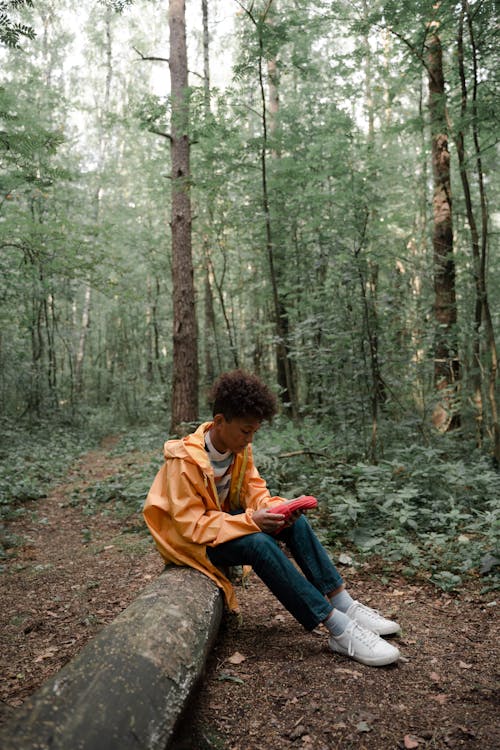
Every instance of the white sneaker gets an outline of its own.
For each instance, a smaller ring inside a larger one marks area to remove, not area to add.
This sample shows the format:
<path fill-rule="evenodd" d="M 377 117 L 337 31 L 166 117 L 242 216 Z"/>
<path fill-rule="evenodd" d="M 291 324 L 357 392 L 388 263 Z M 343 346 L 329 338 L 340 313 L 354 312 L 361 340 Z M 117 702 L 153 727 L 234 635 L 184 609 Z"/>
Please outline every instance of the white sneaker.
<path fill-rule="evenodd" d="M 383 666 L 394 662 L 398 660 L 400 656 L 399 650 L 395 647 L 384 640 L 374 633 L 361 626 L 357 622 L 352 621 L 340 636 L 331 636 L 329 642 L 330 648 L 334 651 L 350 657 L 364 664 L 371 666 Z"/>
<path fill-rule="evenodd" d="M 400 632 L 400 627 L 398 623 L 383 617 L 375 610 L 355 600 L 350 606 L 346 613 L 350 618 L 365 628 L 379 635 L 392 635 Z"/>

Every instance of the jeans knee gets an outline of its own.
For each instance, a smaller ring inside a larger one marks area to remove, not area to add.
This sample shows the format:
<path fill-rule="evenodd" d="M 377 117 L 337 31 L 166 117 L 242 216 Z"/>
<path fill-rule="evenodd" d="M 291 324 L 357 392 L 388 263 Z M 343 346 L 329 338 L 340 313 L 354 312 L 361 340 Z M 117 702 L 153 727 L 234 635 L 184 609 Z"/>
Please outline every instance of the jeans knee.
<path fill-rule="evenodd" d="M 295 522 L 291 528 L 296 527 L 296 531 L 300 531 L 310 526 L 308 521 L 306 517 L 302 514 Z"/>
<path fill-rule="evenodd" d="M 301 515 L 291 526 L 285 529 L 283 535 L 291 539 L 297 539 L 309 537 L 313 532 L 311 527 L 307 519 L 304 515 Z"/>
<path fill-rule="evenodd" d="M 258 532 L 249 536 L 248 539 L 252 554 L 253 564 L 254 564 L 260 560 L 265 560 L 274 556 L 279 549 L 277 543 L 269 534 L 262 532 Z"/>

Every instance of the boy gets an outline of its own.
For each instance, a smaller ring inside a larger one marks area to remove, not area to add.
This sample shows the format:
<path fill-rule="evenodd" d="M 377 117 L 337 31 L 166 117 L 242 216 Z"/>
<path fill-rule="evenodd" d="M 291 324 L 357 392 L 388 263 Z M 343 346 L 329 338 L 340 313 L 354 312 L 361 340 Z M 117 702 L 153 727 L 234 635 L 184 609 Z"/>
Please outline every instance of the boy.
<path fill-rule="evenodd" d="M 399 650 L 379 636 L 399 633 L 399 625 L 351 598 L 340 575 L 302 513 L 296 510 L 287 521 L 284 514 L 273 513 L 273 506 L 289 501 L 279 497 L 272 497 L 253 463 L 251 445 L 253 437 L 264 420 L 270 420 L 276 412 L 276 400 L 265 384 L 256 376 L 237 370 L 222 375 L 215 384 L 212 393 L 214 421 L 203 424 L 192 434 L 182 439 L 166 441 L 164 448 L 165 463 L 156 476 L 145 504 L 144 517 L 165 562 L 194 567 L 210 577 L 223 590 L 229 609 L 238 610 L 234 589 L 222 570 L 226 566 L 250 565 L 287 610 L 309 631 L 322 622 L 329 631 L 329 645 L 332 650 L 369 665 L 379 666 L 397 662 Z M 277 542 L 284 542 L 301 570 L 301 574 Z"/>

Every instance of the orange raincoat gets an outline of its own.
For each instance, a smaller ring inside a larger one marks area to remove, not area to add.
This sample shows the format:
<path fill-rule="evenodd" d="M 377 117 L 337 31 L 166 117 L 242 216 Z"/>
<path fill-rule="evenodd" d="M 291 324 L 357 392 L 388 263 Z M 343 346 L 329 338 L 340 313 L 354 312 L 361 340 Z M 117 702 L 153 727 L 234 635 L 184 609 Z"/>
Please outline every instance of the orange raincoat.
<path fill-rule="evenodd" d="M 209 576 L 223 591 L 229 608 L 236 611 L 238 607 L 233 586 L 225 575 L 211 563 L 206 554 L 206 546 L 214 546 L 238 537 L 261 531 L 251 517 L 254 511 L 285 500 L 279 497 L 271 497 L 265 482 L 260 476 L 253 462 L 251 445 L 242 453 L 236 455 L 232 472 L 230 492 L 226 510 L 241 508 L 244 512 L 233 516 L 221 509 L 215 485 L 213 470 L 205 449 L 204 438 L 212 423 L 208 422 L 201 425 L 194 433 L 182 438 L 167 441 L 164 446 L 165 463 L 158 473 L 149 492 L 144 508 L 145 521 L 165 562 L 194 567 Z"/>

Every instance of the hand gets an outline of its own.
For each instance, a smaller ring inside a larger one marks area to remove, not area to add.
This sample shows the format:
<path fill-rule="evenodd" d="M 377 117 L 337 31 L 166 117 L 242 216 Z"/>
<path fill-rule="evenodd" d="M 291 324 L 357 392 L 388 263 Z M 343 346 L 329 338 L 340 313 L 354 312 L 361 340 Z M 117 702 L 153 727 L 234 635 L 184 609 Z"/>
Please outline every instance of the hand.
<path fill-rule="evenodd" d="M 285 525 L 287 527 L 293 525 L 300 517 L 305 511 L 301 510 L 296 510 L 289 516 L 288 520 Z"/>
<path fill-rule="evenodd" d="M 285 525 L 285 516 L 281 514 L 272 513 L 272 509 L 260 509 L 253 513 L 252 518 L 262 532 L 273 534 L 282 529 Z"/>
<path fill-rule="evenodd" d="M 306 512 L 304 509 L 300 509 L 294 511 L 289 517 L 287 521 L 284 525 L 284 527 L 288 527 L 292 525 L 299 519 L 301 515 Z M 286 503 L 289 504 L 293 502 L 298 498 L 287 499 Z M 302 495 L 298 497 L 304 497 Z"/>

